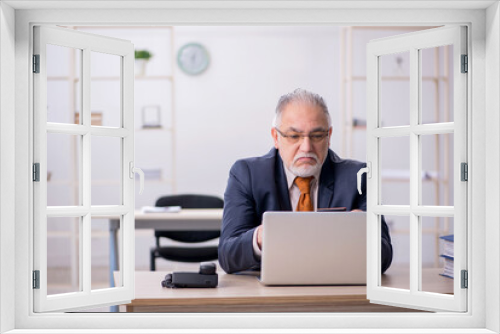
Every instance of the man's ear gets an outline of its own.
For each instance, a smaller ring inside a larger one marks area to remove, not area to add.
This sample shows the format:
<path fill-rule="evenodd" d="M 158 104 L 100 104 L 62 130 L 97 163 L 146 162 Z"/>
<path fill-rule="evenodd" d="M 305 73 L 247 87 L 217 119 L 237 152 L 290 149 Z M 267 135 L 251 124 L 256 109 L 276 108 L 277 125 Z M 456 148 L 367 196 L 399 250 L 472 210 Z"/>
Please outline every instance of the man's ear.
<path fill-rule="evenodd" d="M 276 149 L 279 149 L 278 137 L 278 133 L 276 129 L 273 127 L 271 130 L 271 134 L 273 138 L 274 142 L 274 145 Z"/>
<path fill-rule="evenodd" d="M 330 142 L 333 128 L 331 126 L 328 131 L 328 147 L 330 147 Z"/>

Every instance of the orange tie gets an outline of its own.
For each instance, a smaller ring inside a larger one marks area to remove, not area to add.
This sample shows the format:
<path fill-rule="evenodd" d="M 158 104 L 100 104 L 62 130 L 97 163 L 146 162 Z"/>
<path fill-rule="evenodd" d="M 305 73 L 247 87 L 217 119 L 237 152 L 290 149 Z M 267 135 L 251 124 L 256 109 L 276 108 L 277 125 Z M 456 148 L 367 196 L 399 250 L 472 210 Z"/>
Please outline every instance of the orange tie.
<path fill-rule="evenodd" d="M 302 178 L 304 177 L 296 177 L 296 178 L 294 182 L 298 187 L 300 191 L 301 192 L 296 211 L 313 211 L 313 207 L 310 195 L 310 183 L 312 179 L 312 177 Z"/>

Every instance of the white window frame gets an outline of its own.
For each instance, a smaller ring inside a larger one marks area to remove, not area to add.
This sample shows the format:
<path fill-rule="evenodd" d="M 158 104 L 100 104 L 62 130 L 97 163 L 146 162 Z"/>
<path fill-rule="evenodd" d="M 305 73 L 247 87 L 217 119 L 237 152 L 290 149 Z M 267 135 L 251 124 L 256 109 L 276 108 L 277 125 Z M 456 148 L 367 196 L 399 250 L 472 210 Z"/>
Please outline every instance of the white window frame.
<path fill-rule="evenodd" d="M 367 297 L 371 302 L 392 305 L 402 305 L 427 310 L 440 310 L 464 312 L 467 308 L 467 290 L 461 287 L 461 270 L 467 270 L 467 245 L 466 241 L 467 215 L 467 192 L 468 182 L 461 181 L 460 172 L 461 163 L 467 163 L 467 135 L 466 126 L 467 104 L 467 73 L 461 73 L 461 56 L 467 54 L 466 30 L 464 26 L 453 25 L 373 40 L 367 46 L 367 163 L 372 169 L 366 185 L 370 191 L 367 195 L 368 264 Z M 454 269 L 453 294 L 430 293 L 422 290 L 422 267 L 421 218 L 426 217 L 454 217 Z M 421 86 L 422 60 L 421 50 L 446 45 L 453 45 L 453 97 L 454 101 L 453 114 L 453 122 L 428 124 L 422 124 L 422 90 Z M 454 160 L 450 162 L 454 170 L 452 182 L 454 186 L 454 206 L 438 206 L 422 205 L 422 192 L 420 179 L 422 174 L 422 148 L 421 135 L 449 134 L 453 134 Z M 401 215 L 409 218 L 409 277 L 409 289 L 398 289 L 381 286 L 380 235 L 381 215 Z M 382 123 L 381 97 L 382 79 L 381 75 L 382 56 L 404 52 L 409 52 L 410 73 L 409 88 L 410 92 L 408 104 L 409 124 L 404 125 L 384 127 Z M 409 138 L 409 162 L 410 169 L 409 186 L 409 201 L 407 205 L 389 205 L 382 203 L 381 156 L 382 145 L 381 140 L 388 137 Z"/>
<path fill-rule="evenodd" d="M 300 2 L 285 4 L 255 2 L 249 10 L 233 8 L 228 3 L 204 12 L 201 4 L 193 4 L 190 10 L 176 9 L 173 2 L 169 8 L 142 11 L 132 10 L 115 10 L 104 13 L 102 9 L 74 10 L 38 10 L 51 3 L 38 1 L 33 10 L 15 10 L 15 24 L 9 4 L 16 7 L 16 1 L 1 4 L 0 25 L 6 25 L 11 31 L 2 30 L 0 66 L 2 73 L 0 91 L 2 99 L 0 113 L 2 130 L 9 125 L 15 128 L 15 146 L 5 141 L 14 138 L 8 131 L 0 132 L 1 143 L 0 180 L 7 180 L 9 171 L 15 170 L 15 182 L 6 182 L 6 189 L 2 185 L 0 203 L 2 217 L 1 226 L 0 291 L 1 295 L 0 312 L 2 330 L 18 329 L 17 333 L 46 328 L 58 329 L 94 328 L 96 333 L 112 329 L 136 329 L 138 323 L 149 328 L 255 328 L 306 328 L 315 329 L 356 327 L 365 332 L 377 332 L 377 328 L 398 328 L 397 333 L 410 332 L 404 328 L 419 328 L 422 333 L 429 332 L 424 328 L 464 328 L 467 333 L 490 333 L 500 331 L 499 262 L 499 255 L 500 177 L 498 170 L 500 159 L 500 138 L 498 134 L 500 101 L 497 93 L 500 88 L 499 48 L 500 13 L 497 2 L 460 2 L 466 9 L 451 10 L 433 8 L 450 6 L 450 2 L 435 1 L 430 9 L 394 10 L 387 9 L 387 3 L 381 3 L 375 16 L 376 3 L 370 2 L 370 9 L 363 9 L 363 3 L 343 4 L 362 7 L 354 10 L 331 8 L 326 4 L 307 4 Z M 169 24 L 277 24 L 399 25 L 402 21 L 409 25 L 467 24 L 469 28 L 471 71 L 468 100 L 470 113 L 468 121 L 470 162 L 469 218 L 470 224 L 468 246 L 471 252 L 468 298 L 470 311 L 464 314 L 441 313 L 426 315 L 413 313 L 392 315 L 382 314 L 301 314 L 195 315 L 161 314 L 132 315 L 120 314 L 32 314 L 31 261 L 26 262 L 32 252 L 32 216 L 30 199 L 31 187 L 29 180 L 32 124 L 30 99 L 29 60 L 31 40 L 30 31 L 33 24 L 71 23 L 75 25 L 100 24 L 103 19 L 109 24 L 122 25 L 162 23 Z M 15 58 L 16 66 L 15 76 L 5 76 L 3 70 Z M 8 208 L 10 202 L 5 198 L 15 192 L 15 213 Z M 15 168 L 4 158 L 15 158 Z M 11 222 L 4 219 L 15 217 L 15 231 Z M 14 55 L 12 37 L 12 30 L 16 37 Z M 89 7 L 102 5 L 103 1 L 98 4 L 86 3 Z M 7 96 L 16 94 L 15 103 Z M 6 109 L 15 105 L 15 113 Z M 15 238 L 15 243 L 8 241 L 8 237 Z M 15 89 L 11 85 L 15 78 Z"/>
<path fill-rule="evenodd" d="M 67 134 L 81 137 L 81 156 L 79 169 L 82 175 L 80 181 L 81 203 L 73 206 L 47 206 L 47 179 L 43 177 L 33 184 L 34 204 L 34 269 L 39 271 L 39 288 L 34 290 L 34 312 L 65 311 L 84 309 L 89 306 L 116 305 L 130 302 L 135 297 L 135 251 L 134 194 L 135 176 L 133 172 L 134 152 L 134 115 L 133 111 L 134 83 L 134 45 L 128 41 L 75 31 L 70 29 L 47 26 L 34 26 L 34 53 L 39 56 L 39 73 L 33 73 L 34 93 L 34 141 L 33 146 L 34 162 L 39 163 L 39 175 L 47 175 L 47 134 Z M 47 122 L 47 48 L 49 44 L 78 49 L 82 52 L 81 76 L 82 80 L 81 95 L 82 124 L 68 124 Z M 79 217 L 80 231 L 79 292 L 48 295 L 47 286 L 47 221 L 48 217 Z M 120 216 L 120 232 L 122 242 L 120 246 L 120 286 L 104 289 L 92 290 L 91 277 L 91 225 L 93 216 Z M 120 127 L 91 126 L 91 59 L 92 51 L 116 56 L 120 63 Z M 120 203 L 113 205 L 92 205 L 91 154 L 92 140 L 95 136 L 119 138 L 119 147 L 121 183 Z"/>

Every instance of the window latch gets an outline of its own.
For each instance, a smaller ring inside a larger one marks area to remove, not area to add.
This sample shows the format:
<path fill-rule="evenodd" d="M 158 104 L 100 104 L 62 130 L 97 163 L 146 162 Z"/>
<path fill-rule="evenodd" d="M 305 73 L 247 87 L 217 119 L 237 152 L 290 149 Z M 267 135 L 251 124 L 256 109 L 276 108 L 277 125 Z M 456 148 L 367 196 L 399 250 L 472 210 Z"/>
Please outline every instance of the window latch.
<path fill-rule="evenodd" d="M 132 161 L 130 162 L 129 163 L 129 176 L 132 180 L 134 178 L 134 174 L 136 173 L 139 174 L 140 180 L 140 189 L 139 194 L 140 196 L 143 192 L 144 188 L 144 173 L 140 168 L 134 167 L 134 162 Z"/>
<path fill-rule="evenodd" d="M 361 180 L 362 174 L 367 173 L 367 177 L 370 178 L 371 178 L 371 162 L 367 162 L 367 167 L 363 168 L 360 169 L 357 173 L 357 186 L 358 192 L 361 196 L 362 193 L 361 186 Z"/>

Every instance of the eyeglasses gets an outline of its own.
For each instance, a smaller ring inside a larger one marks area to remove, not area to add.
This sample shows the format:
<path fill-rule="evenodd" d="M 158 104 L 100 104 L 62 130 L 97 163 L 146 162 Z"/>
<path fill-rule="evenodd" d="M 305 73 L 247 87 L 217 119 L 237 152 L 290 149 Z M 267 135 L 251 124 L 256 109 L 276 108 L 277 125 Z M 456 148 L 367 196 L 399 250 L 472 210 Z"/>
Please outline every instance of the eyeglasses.
<path fill-rule="evenodd" d="M 281 132 L 279 129 L 275 127 L 276 131 L 291 144 L 294 144 L 300 142 L 303 138 L 308 137 L 312 143 L 319 143 L 323 141 L 324 139 L 328 137 L 329 133 L 329 131 L 318 131 L 312 132 L 308 134 L 303 134 L 295 132 L 290 132 L 286 134 Z"/>

